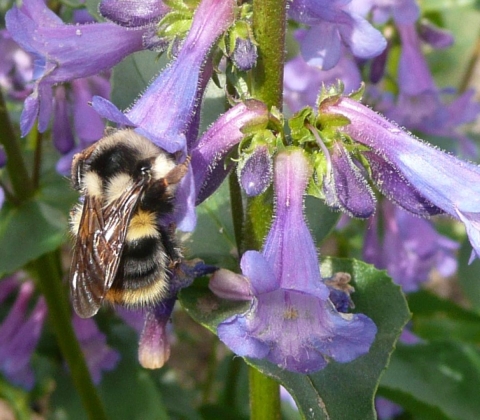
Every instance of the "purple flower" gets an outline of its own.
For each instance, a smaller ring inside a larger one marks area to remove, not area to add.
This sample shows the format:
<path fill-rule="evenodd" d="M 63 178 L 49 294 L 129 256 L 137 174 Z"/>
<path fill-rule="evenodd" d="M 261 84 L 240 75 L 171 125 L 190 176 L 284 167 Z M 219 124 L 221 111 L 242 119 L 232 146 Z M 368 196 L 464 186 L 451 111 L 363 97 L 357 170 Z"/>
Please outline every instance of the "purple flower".
<path fill-rule="evenodd" d="M 9 33 L 5 30 L 0 30 L 0 56 L 3 58 L 0 61 L 0 87 L 3 88 L 10 98 L 17 100 L 24 100 L 32 91 L 31 83 L 33 75 L 33 60 L 31 56 L 20 48 L 12 39 Z"/>
<path fill-rule="evenodd" d="M 100 383 L 102 371 L 109 371 L 115 368 L 120 358 L 119 353 L 115 350 L 111 349 L 107 344 L 105 335 L 99 330 L 93 319 L 83 319 L 74 314 L 72 321 L 75 332 L 81 348 L 84 354 L 90 374 L 94 383 L 96 384 Z"/>
<path fill-rule="evenodd" d="M 382 397 L 375 397 L 375 406 L 378 418 L 381 420 L 388 420 L 396 418 L 399 414 L 403 412 L 403 408 L 397 404 L 392 402 L 389 400 Z"/>
<path fill-rule="evenodd" d="M 30 364 L 30 360 L 40 338 L 43 329 L 43 325 L 48 313 L 47 307 L 43 297 L 39 298 L 30 313 L 28 309 L 31 303 L 35 290 L 33 282 L 29 280 L 20 282 L 18 274 L 0 281 L 0 304 L 10 295 L 18 290 L 17 297 L 7 316 L 0 325 L 0 371 L 14 383 L 29 389 L 34 386 L 34 374 Z M 75 315 L 72 321 L 75 332 L 85 356 L 90 373 L 95 383 L 99 383 L 102 371 L 114 369 L 119 359 L 119 354 L 107 346 L 105 336 L 98 329 L 93 320 L 83 320 Z"/>
<path fill-rule="evenodd" d="M 101 74 L 85 78 L 75 79 L 67 86 L 60 85 L 55 88 L 54 104 L 55 108 L 53 123 L 53 141 L 56 148 L 62 155 L 57 164 L 57 170 L 60 174 L 69 175 L 73 155 L 89 146 L 104 135 L 105 124 L 102 119 L 89 104 L 93 96 L 99 94 L 105 97 L 109 97 L 110 91 L 110 83 L 107 75 Z"/>
<path fill-rule="evenodd" d="M 201 138 L 197 139 L 199 116 L 197 106 L 206 85 L 206 75 L 212 68 L 205 65 L 206 56 L 215 40 L 229 27 L 233 20 L 236 3 L 232 0 L 225 1 L 215 0 L 203 0 L 196 11 L 191 28 L 174 62 L 163 71 L 129 111 L 122 113 L 110 102 L 100 97 L 94 97 L 92 101 L 93 106 L 100 115 L 121 125 L 135 127 L 136 131 L 143 135 L 168 152 L 183 152 L 180 161 L 187 154 L 191 155 L 191 168 L 180 184 L 176 194 L 176 210 L 174 218 L 178 228 L 185 231 L 192 231 L 196 223 L 195 206 L 215 191 L 230 169 L 222 165 L 224 157 L 244 136 L 243 130 L 261 120 L 265 125 L 268 118 L 268 112 L 265 106 L 256 100 L 235 106 L 216 121 Z"/>
<path fill-rule="evenodd" d="M 349 136 L 354 140 L 371 148 L 371 155 L 375 157 L 377 164 L 376 170 L 383 173 L 381 179 L 392 182 L 382 185 L 382 190 L 390 197 L 395 197 L 396 203 L 402 205 L 403 192 L 409 187 L 408 199 L 412 199 L 415 195 L 419 197 L 418 205 L 426 210 L 424 214 L 428 214 L 428 208 L 436 208 L 463 222 L 476 255 L 480 257 L 480 167 L 457 158 L 416 139 L 368 108 L 349 98 L 342 98 L 321 108 L 320 112 L 339 114 L 349 119 L 350 123 L 340 128 L 340 132 Z M 405 183 L 397 190 L 400 180 Z M 409 205 L 406 209 L 411 210 Z"/>
<path fill-rule="evenodd" d="M 30 363 L 31 356 L 38 343 L 47 313 L 46 305 L 43 298 L 39 298 L 29 315 L 27 314 L 28 310 L 28 305 L 33 295 L 34 289 L 34 284 L 30 281 L 26 281 L 20 285 L 18 294 L 13 306 L 7 316 L 0 325 L 0 369 L 6 377 L 14 383 L 29 389 L 33 388 L 34 382 L 34 375 Z M 5 279 L 0 282 L 0 298 L 5 298 L 18 287 L 18 281 L 13 278 Z"/>
<path fill-rule="evenodd" d="M 375 210 L 376 201 L 373 193 L 360 169 L 352 159 L 350 155 L 340 142 L 335 142 L 330 150 L 331 172 L 326 175 L 323 185 L 327 204 L 335 208 L 340 209 L 353 217 L 363 218 L 367 218 L 371 216 Z"/>
<path fill-rule="evenodd" d="M 53 110 L 52 91 L 53 85 L 96 74 L 112 67 L 128 55 L 143 48 L 142 41 L 143 30 L 130 30 L 110 23 L 106 23 L 70 25 L 66 24 L 46 6 L 44 0 L 30 0 L 23 2 L 22 7 L 14 7 L 6 13 L 6 26 L 13 39 L 25 50 L 35 57 L 34 79 L 36 80 L 34 92 L 27 98 L 21 118 L 21 129 L 23 137 L 29 132 L 38 116 L 38 125 L 41 132 L 45 131 Z"/>
<path fill-rule="evenodd" d="M 413 23 L 420 17 L 420 9 L 416 0 L 372 0 L 372 6 L 373 20 L 375 23 L 382 24 L 386 23 L 391 18 L 398 24 Z"/>
<path fill-rule="evenodd" d="M 245 39 L 240 37 L 238 37 L 235 42 L 235 46 L 232 55 L 232 60 L 235 66 L 241 71 L 247 71 L 251 69 L 255 66 L 258 57 L 257 48 L 250 38 Z"/>
<path fill-rule="evenodd" d="M 145 315 L 144 326 L 140 337 L 138 355 L 140 364 L 145 368 L 156 369 L 163 366 L 170 356 L 170 345 L 167 328 L 176 298 L 171 298 L 162 302 L 154 308 L 147 310 Z"/>
<path fill-rule="evenodd" d="M 428 44 L 435 49 L 443 49 L 452 46 L 454 42 L 454 38 L 452 34 L 448 31 L 444 29 L 438 27 L 428 21 L 422 20 L 419 24 L 419 36 L 422 40 L 424 42 Z"/>
<path fill-rule="evenodd" d="M 272 167 L 272 160 L 268 148 L 265 144 L 264 146 L 257 146 L 237 167 L 237 172 L 240 182 L 240 184 L 248 196 L 255 196 L 261 194 L 268 188 L 272 181 L 273 172 Z"/>
<path fill-rule="evenodd" d="M 322 70 L 315 66 L 308 65 L 300 55 L 285 64 L 284 75 L 284 100 L 289 109 L 292 113 L 296 112 L 306 106 L 316 107 L 319 92 L 323 84 L 328 85 L 335 84 L 339 78 L 344 85 L 344 93 L 350 93 L 359 89 L 361 82 L 361 77 L 359 69 L 354 60 L 348 54 L 342 54 L 337 64 L 329 70 Z"/>
<path fill-rule="evenodd" d="M 388 113 L 388 117 L 394 119 L 398 123 L 406 126 L 410 129 L 417 129 L 420 124 L 426 119 L 434 118 L 439 119 L 445 118 L 444 111 L 442 107 L 436 86 L 429 68 L 421 49 L 420 42 L 414 23 L 397 26 L 402 43 L 402 47 L 399 62 L 398 75 L 399 95 L 396 106 Z"/>
<path fill-rule="evenodd" d="M 167 361 L 170 355 L 170 332 L 168 327 L 178 291 L 183 288 L 191 284 L 194 278 L 207 274 L 211 274 L 215 268 L 207 266 L 197 259 L 192 261 L 183 261 L 171 274 L 169 281 L 170 285 L 169 296 L 155 306 L 146 309 L 134 310 L 129 310 L 119 307 L 117 311 L 124 321 L 138 332 L 140 336 L 138 354 L 139 362 L 144 368 L 155 369 L 162 367 Z"/>
<path fill-rule="evenodd" d="M 0 209 L 1 209 L 4 203 L 5 199 L 5 193 L 2 187 L 0 187 Z"/>
<path fill-rule="evenodd" d="M 321 280 L 316 248 L 303 216 L 303 196 L 311 171 L 308 163 L 302 151 L 296 150 L 283 152 L 276 157 L 274 169 L 275 203 L 276 214 L 270 231 L 265 241 L 262 253 L 255 251 L 248 251 L 242 256 L 241 265 L 243 276 L 237 275 L 240 285 L 231 291 L 223 284 L 225 276 L 229 285 L 232 281 L 232 274 L 225 275 L 225 269 L 214 274 L 210 287 L 223 298 L 239 292 L 239 299 L 247 299 L 252 295 L 250 309 L 242 314 L 238 314 L 220 323 L 218 327 L 218 337 L 239 356 L 265 359 L 285 369 L 295 372 L 308 373 L 317 371 L 325 367 L 329 358 L 342 362 L 348 362 L 368 352 L 376 333 L 376 328 L 372 321 L 362 314 L 340 314 L 329 299 L 329 289 Z"/>
<path fill-rule="evenodd" d="M 230 169 L 223 164 L 223 160 L 229 151 L 243 139 L 245 131 L 252 130 L 256 127 L 264 127 L 268 122 L 268 110 L 265 104 L 256 100 L 250 100 L 243 103 L 238 104 L 219 117 L 215 123 L 209 128 L 193 146 L 191 152 L 191 163 L 194 175 L 194 179 L 196 203 L 198 205 L 215 191 L 224 179 Z"/>
<path fill-rule="evenodd" d="M 290 0 L 289 14 L 292 19 L 310 26 L 310 28 L 301 42 L 301 49 L 302 55 L 308 64 L 317 66 L 324 70 L 328 70 L 335 66 L 340 59 L 342 44 L 346 46 L 352 53 L 356 57 L 367 59 L 380 54 L 386 46 L 386 42 L 381 33 L 359 14 L 355 13 L 350 9 L 349 0 Z"/>
<path fill-rule="evenodd" d="M 446 102 L 448 96 L 443 94 L 436 86 L 420 45 L 420 38 L 415 24 L 399 24 L 398 29 L 402 44 L 402 48 L 399 61 L 398 77 L 399 93 L 396 104 L 379 104 L 384 107 L 383 111 L 388 118 L 395 120 L 398 124 L 423 133 L 456 140 L 458 145 L 457 149 L 464 155 L 468 157 L 475 157 L 477 153 L 476 147 L 469 138 L 460 131 L 460 126 L 475 120 L 480 112 L 480 104 L 473 101 L 473 91 L 467 91 L 451 102 Z M 447 36 L 443 35 L 441 40 L 436 40 L 435 43 L 444 44 L 452 41 L 446 40 Z"/>
<path fill-rule="evenodd" d="M 102 16 L 116 24 L 130 28 L 143 27 L 157 23 L 170 9 L 160 0 L 102 0 L 99 6 L 99 10 Z"/>
<path fill-rule="evenodd" d="M 421 283 L 428 281 L 431 270 L 436 269 L 445 277 L 452 275 L 455 271 L 457 266 L 455 252 L 459 247 L 458 243 L 437 233 L 430 221 L 419 218 L 386 201 L 382 203 L 383 237 L 381 241 L 378 235 L 378 219 L 381 215 L 375 215 L 370 222 L 365 238 L 363 254 L 365 261 L 373 264 L 379 269 L 385 269 L 395 282 L 400 285 L 405 292 L 417 291 Z"/>
<path fill-rule="evenodd" d="M 233 23 L 235 2 L 231 0 L 224 1 L 218 0 L 203 0 L 196 11 L 191 28 L 175 61 L 162 72 L 130 110 L 123 114 L 111 103 L 99 97 L 94 98 L 92 104 L 99 114 L 106 118 L 119 124 L 135 127 L 136 131 L 148 138 L 165 150 L 171 153 L 179 151 L 187 152 L 187 143 L 186 134 L 194 115 L 195 109 L 203 92 L 199 89 L 206 56 L 215 40 Z"/>

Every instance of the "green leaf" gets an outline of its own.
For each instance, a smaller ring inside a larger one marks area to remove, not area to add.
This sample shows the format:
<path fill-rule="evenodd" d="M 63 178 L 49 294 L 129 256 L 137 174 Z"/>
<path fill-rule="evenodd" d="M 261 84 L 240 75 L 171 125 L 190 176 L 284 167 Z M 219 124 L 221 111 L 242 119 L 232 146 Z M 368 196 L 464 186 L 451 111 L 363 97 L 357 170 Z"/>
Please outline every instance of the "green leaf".
<path fill-rule="evenodd" d="M 310 196 L 307 196 L 305 200 L 305 211 L 308 221 L 308 225 L 316 243 L 320 243 L 327 237 L 337 224 L 342 214 L 337 211 L 333 211 L 330 207 L 326 205 L 324 201 Z"/>
<path fill-rule="evenodd" d="M 150 51 L 140 51 L 127 57 L 120 63 L 114 67 L 112 78 L 112 92 L 111 97 L 114 104 L 120 109 L 126 109 L 132 105 L 140 94 L 145 91 L 148 86 L 165 66 L 167 61 L 165 57 L 159 57 L 158 53 Z"/>
<path fill-rule="evenodd" d="M 228 188 L 227 183 L 223 183 L 221 187 L 210 197 L 203 203 L 197 207 L 197 215 L 198 219 L 196 228 L 192 235 L 184 240 L 183 243 L 187 251 L 187 256 L 199 258 L 210 264 L 216 264 L 228 268 L 236 268 L 236 256 L 238 252 L 236 245 L 233 227 Z M 204 244 L 208 237 L 208 247 Z"/>
<path fill-rule="evenodd" d="M 58 248 L 67 238 L 67 218 L 65 214 L 46 202 L 39 200 L 30 200 L 17 207 L 7 204 L 0 210 L 0 273 L 10 273 L 17 270 L 26 264 L 45 254 Z"/>
<path fill-rule="evenodd" d="M 480 315 L 467 309 L 461 307 L 449 300 L 443 299 L 427 291 L 421 291 L 408 296 L 409 307 L 413 313 L 414 329 L 415 333 L 426 339 L 455 339 L 472 343 L 480 343 Z"/>
<path fill-rule="evenodd" d="M 465 239 L 462 244 L 459 254 L 458 269 L 458 274 L 459 284 L 463 291 L 465 297 L 468 301 L 476 310 L 480 311 L 480 260 L 476 259 L 470 264 L 468 264 L 472 250 L 471 244 L 468 239 Z"/>
<path fill-rule="evenodd" d="M 86 0 L 85 2 L 88 12 L 98 21 L 104 21 L 103 17 L 101 16 L 99 12 L 99 8 L 100 0 Z"/>
<path fill-rule="evenodd" d="M 440 419 L 477 420 L 480 412 L 480 400 L 477 393 L 480 388 L 480 354 L 474 346 L 447 341 L 436 341 L 430 343 L 411 345 L 403 345 L 399 344 L 381 381 L 381 394 L 398 403 L 411 412 L 430 414 L 430 418 Z"/>
<path fill-rule="evenodd" d="M 373 400 L 379 379 L 387 364 L 395 342 L 405 324 L 409 318 L 409 312 L 400 287 L 394 284 L 384 271 L 379 271 L 367 264 L 354 260 L 327 259 L 321 264 L 322 276 L 329 277 L 335 272 L 347 272 L 351 274 L 356 291 L 353 296 L 356 307 L 355 312 L 364 313 L 374 321 L 378 329 L 376 339 L 369 353 L 350 363 L 342 364 L 332 362 L 323 370 L 313 375 L 303 375 L 285 371 L 270 363 L 259 360 L 248 359 L 247 362 L 267 375 L 277 379 L 293 396 L 303 417 L 319 419 L 375 419 Z M 180 296 L 180 301 L 189 314 L 198 322 L 214 332 L 219 322 L 235 314 L 244 311 L 249 303 L 229 302 L 218 298 L 208 291 L 201 281 L 194 286 L 183 290 Z"/>
<path fill-rule="evenodd" d="M 104 373 L 101 382 L 98 387 L 108 415 L 110 419 L 168 420 L 169 418 L 160 393 L 148 370 L 144 369 L 139 365 L 137 357 L 137 336 L 135 332 L 125 325 L 115 325 L 112 329 L 110 344 L 122 353 L 120 362 L 113 371 Z M 69 420 L 86 419 L 85 413 L 78 396 L 74 391 L 69 374 L 61 369 L 56 376 L 56 389 L 52 396 L 51 402 L 54 409 L 51 418 L 56 419 L 62 419 L 66 413 Z"/>
<path fill-rule="evenodd" d="M 421 0 L 421 7 L 423 12 L 427 12 L 440 11 L 446 9 L 458 8 L 465 7 L 478 6 L 478 0 Z"/>

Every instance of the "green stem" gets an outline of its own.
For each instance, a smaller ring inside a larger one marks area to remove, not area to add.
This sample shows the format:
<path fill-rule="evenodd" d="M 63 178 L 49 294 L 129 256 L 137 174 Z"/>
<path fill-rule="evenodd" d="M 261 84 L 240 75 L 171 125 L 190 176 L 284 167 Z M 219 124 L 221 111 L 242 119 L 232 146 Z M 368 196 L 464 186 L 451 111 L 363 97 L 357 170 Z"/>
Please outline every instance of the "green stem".
<path fill-rule="evenodd" d="M 463 76 L 461 79 L 459 86 L 459 93 L 465 92 L 468 88 L 472 80 L 474 73 L 475 69 L 478 64 L 480 56 L 480 31 L 477 36 L 474 48 L 468 62 L 467 67 Z"/>
<path fill-rule="evenodd" d="M 229 176 L 229 180 L 230 202 L 232 211 L 233 219 L 233 224 L 235 237 L 238 253 L 240 256 L 244 250 L 242 249 L 243 241 L 243 223 L 244 217 L 243 202 L 241 188 L 239 184 L 236 172 L 232 172 Z"/>
<path fill-rule="evenodd" d="M 250 418 L 253 420 L 276 420 L 281 418 L 280 411 L 280 407 L 279 384 L 274 380 L 264 375 L 254 368 L 250 368 L 249 372 L 250 392 Z"/>
<path fill-rule="evenodd" d="M 78 392 L 89 419 L 99 420 L 107 419 L 103 405 L 89 374 L 88 368 L 81 349 L 75 335 L 71 321 L 71 310 L 63 289 L 61 276 L 56 261 L 56 257 L 54 253 L 50 253 L 42 256 L 34 263 L 34 269 L 37 275 L 38 283 L 45 298 L 48 307 L 49 319 L 57 338 L 62 353 L 68 365 L 75 387 Z"/>
<path fill-rule="evenodd" d="M 2 92 L 0 91 L 0 141 L 4 148 L 7 158 L 6 168 L 9 176 L 12 188 L 17 200 L 21 202 L 26 200 L 32 196 L 34 192 L 34 189 L 23 158 L 22 152 L 9 117 L 8 113 Z"/>
<path fill-rule="evenodd" d="M 266 103 L 269 107 L 274 106 L 280 109 L 282 108 L 283 93 L 283 72 L 285 57 L 285 36 L 286 14 L 286 0 L 253 0 L 253 30 L 255 39 L 258 44 L 258 54 L 257 65 L 252 71 L 252 96 Z"/>
<path fill-rule="evenodd" d="M 43 134 L 36 130 L 35 135 L 35 143 L 34 164 L 32 178 L 33 189 L 37 189 L 39 187 L 40 177 L 41 166 L 42 152 Z"/>
<path fill-rule="evenodd" d="M 253 33 L 258 46 L 258 58 L 256 67 L 252 71 L 252 96 L 266 103 L 269 108 L 276 107 L 282 110 L 283 96 L 283 73 L 285 54 L 286 0 L 253 0 Z M 251 419 L 256 420 L 280 419 L 280 407 L 279 384 L 261 373 L 251 366 L 249 371 Z M 247 210 L 244 235 L 246 249 L 260 249 L 269 226 L 273 212 L 273 195 L 270 188 L 266 193 L 247 201 Z"/>

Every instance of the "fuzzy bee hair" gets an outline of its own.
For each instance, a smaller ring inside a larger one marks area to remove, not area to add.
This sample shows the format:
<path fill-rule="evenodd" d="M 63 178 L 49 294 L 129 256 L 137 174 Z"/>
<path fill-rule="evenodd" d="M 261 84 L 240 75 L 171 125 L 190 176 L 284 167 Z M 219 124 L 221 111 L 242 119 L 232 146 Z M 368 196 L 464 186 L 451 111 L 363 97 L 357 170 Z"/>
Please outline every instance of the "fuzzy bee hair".
<path fill-rule="evenodd" d="M 78 315 L 85 318 L 95 315 L 104 301 L 132 307 L 151 305 L 168 297 L 170 270 L 181 260 L 181 253 L 175 239 L 174 227 L 164 222 L 173 211 L 176 186 L 187 172 L 188 160 L 178 165 L 174 157 L 132 130 L 119 130 L 100 140 L 74 157 L 72 167 L 72 186 L 83 195 L 83 203 L 75 206 L 71 213 L 70 227 L 75 240 L 70 276 L 70 286 L 73 305 Z"/>

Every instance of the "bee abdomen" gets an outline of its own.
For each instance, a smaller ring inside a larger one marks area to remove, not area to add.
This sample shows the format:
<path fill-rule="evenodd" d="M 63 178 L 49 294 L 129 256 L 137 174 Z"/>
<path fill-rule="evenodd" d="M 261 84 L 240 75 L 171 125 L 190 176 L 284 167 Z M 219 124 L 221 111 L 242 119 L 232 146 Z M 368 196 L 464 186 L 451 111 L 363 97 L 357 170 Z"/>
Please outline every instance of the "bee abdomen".
<path fill-rule="evenodd" d="M 159 235 L 156 237 L 148 237 L 132 241 L 126 243 L 124 252 L 122 257 L 123 263 L 123 275 L 124 281 L 129 282 L 131 287 L 135 287 L 135 283 L 150 283 L 156 280 L 158 276 L 157 272 L 165 272 L 167 261 L 167 256 L 165 252 Z"/>
<path fill-rule="evenodd" d="M 158 237 L 147 237 L 126 243 L 121 262 L 117 275 L 107 296 L 108 299 L 121 304 L 135 307 L 148 305 L 159 301 L 165 298 L 168 294 L 169 290 L 168 273 L 166 269 L 168 262 L 168 258 L 165 252 L 159 235 Z"/>

